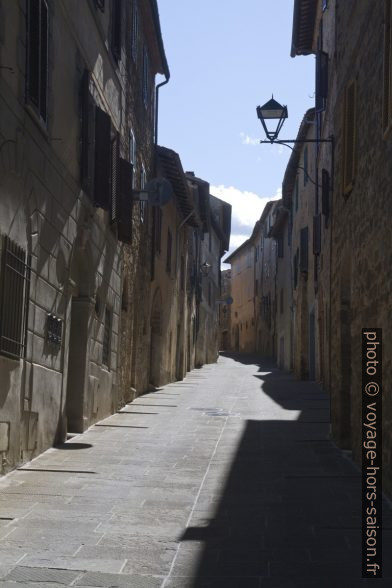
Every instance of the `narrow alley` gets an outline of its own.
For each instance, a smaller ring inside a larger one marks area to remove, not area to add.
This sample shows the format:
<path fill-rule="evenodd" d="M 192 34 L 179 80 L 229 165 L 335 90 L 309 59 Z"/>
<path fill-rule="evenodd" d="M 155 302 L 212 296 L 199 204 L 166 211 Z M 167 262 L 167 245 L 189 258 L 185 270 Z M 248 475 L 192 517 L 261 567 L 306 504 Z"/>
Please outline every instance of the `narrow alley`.
<path fill-rule="evenodd" d="M 56 448 L 49 449 L 31 462 L 3 477 L 0 482 L 0 585 L 4 588 L 23 586 L 53 588 L 61 586 L 163 588 L 211 587 L 224 588 L 283 587 L 354 588 L 374 582 L 361 579 L 360 471 L 329 439 L 329 398 L 313 383 L 301 381 L 249 355 L 221 355 L 217 363 L 190 372 L 183 381 L 173 383 L 140 397 L 121 410 Z M 391 512 L 384 503 L 384 554 L 390 551 L 392 539 Z M 377 586 L 391 586 L 392 564 L 384 557 L 384 579 L 378 579 Z"/>

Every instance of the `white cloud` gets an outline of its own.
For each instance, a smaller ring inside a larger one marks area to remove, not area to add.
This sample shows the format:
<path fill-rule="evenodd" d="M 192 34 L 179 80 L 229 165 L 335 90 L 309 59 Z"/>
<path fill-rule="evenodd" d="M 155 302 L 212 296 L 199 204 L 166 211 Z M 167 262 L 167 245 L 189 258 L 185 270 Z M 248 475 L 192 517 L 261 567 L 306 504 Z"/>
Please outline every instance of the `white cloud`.
<path fill-rule="evenodd" d="M 271 200 L 276 200 L 281 198 L 281 187 L 277 190 L 275 195 L 268 197 L 262 197 L 252 192 L 246 191 L 242 191 L 232 186 L 228 187 L 223 185 L 216 186 L 210 185 L 210 193 L 232 205 L 232 225 L 246 228 L 250 235 L 255 223 L 259 218 L 267 202 Z M 244 233 L 247 231 L 241 231 Z"/>
<path fill-rule="evenodd" d="M 271 200 L 277 200 L 281 198 L 281 188 L 278 188 L 274 196 L 266 197 L 262 197 L 252 192 L 246 191 L 242 191 L 232 186 L 228 187 L 222 185 L 216 186 L 210 185 L 210 193 L 232 205 L 232 231 L 230 241 L 229 255 L 239 247 L 251 234 L 255 224 L 260 217 L 267 202 Z"/>
<path fill-rule="evenodd" d="M 242 141 L 242 144 L 246 145 L 250 145 L 254 146 L 255 145 L 259 145 L 260 141 L 260 139 L 251 137 L 243 132 L 240 132 L 240 136 Z"/>

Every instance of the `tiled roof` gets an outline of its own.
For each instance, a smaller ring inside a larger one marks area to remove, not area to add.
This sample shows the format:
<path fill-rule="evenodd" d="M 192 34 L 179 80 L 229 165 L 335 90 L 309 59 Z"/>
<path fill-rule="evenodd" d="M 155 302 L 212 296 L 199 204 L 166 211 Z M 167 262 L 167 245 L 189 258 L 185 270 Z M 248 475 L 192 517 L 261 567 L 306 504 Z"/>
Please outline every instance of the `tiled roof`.
<path fill-rule="evenodd" d="M 200 226 L 200 219 L 194 205 L 183 169 L 179 155 L 174 151 L 165 147 L 157 146 L 156 149 L 162 175 L 169 180 L 172 185 L 175 195 L 183 216 L 185 218 L 193 212 L 187 221 L 191 226 L 198 227 Z"/>
<path fill-rule="evenodd" d="M 293 21 L 291 57 L 295 57 L 297 55 L 307 55 L 313 52 L 313 40 L 315 23 L 316 19 L 318 0 L 295 0 L 294 5 Z"/>

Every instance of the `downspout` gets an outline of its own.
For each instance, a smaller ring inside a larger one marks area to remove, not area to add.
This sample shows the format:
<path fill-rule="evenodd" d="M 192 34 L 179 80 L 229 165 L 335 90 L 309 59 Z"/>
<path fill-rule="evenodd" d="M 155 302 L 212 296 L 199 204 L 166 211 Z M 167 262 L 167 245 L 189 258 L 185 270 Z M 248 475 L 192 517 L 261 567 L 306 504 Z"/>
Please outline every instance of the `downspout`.
<path fill-rule="evenodd" d="M 165 72 L 165 80 L 156 86 L 155 95 L 155 128 L 154 132 L 155 138 L 155 146 L 157 146 L 158 140 L 158 114 L 159 94 L 159 90 L 160 88 L 168 83 L 170 79 L 170 73 L 168 69 Z"/>

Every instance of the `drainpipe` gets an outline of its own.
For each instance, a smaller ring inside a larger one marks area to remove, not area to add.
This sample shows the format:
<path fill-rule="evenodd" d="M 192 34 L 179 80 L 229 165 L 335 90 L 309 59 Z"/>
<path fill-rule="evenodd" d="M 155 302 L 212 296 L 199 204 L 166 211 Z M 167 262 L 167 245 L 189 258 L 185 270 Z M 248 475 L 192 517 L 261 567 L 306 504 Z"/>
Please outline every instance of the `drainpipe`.
<path fill-rule="evenodd" d="M 165 74 L 165 80 L 156 86 L 155 95 L 155 132 L 154 130 L 155 138 L 155 146 L 157 145 L 158 139 L 158 114 L 159 94 L 159 90 L 160 88 L 168 83 L 170 78 L 170 74 L 169 70 L 166 70 L 164 76 Z"/>

